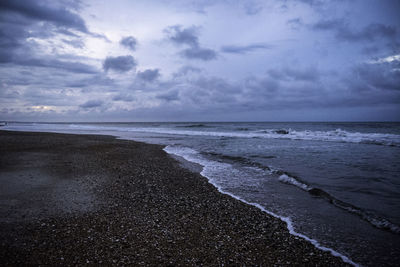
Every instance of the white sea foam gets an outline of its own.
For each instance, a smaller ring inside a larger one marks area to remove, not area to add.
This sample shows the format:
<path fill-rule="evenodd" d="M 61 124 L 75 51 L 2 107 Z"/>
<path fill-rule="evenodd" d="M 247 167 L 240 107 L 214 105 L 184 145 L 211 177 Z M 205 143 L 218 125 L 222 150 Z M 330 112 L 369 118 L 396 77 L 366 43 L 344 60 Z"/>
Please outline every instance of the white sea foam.
<path fill-rule="evenodd" d="M 393 134 L 373 133 L 368 133 L 350 132 L 339 129 L 332 131 L 311 131 L 307 130 L 303 131 L 285 130 L 287 133 L 283 134 L 278 132 L 284 131 L 274 129 L 254 131 L 247 132 L 229 131 L 224 132 L 216 131 L 183 130 L 179 130 L 166 128 L 133 128 L 129 131 L 138 131 L 176 135 L 184 135 L 226 137 L 251 138 L 283 139 L 318 141 L 338 142 L 355 143 L 360 143 L 381 145 L 398 146 L 400 145 L 400 135 Z"/>
<path fill-rule="evenodd" d="M 395 146 L 400 145 L 400 135 L 393 134 L 371 133 L 350 132 L 339 129 L 332 131 L 308 131 L 310 130 L 301 131 L 287 130 L 287 134 L 282 134 L 278 132 L 282 130 L 272 129 L 247 132 L 228 131 L 230 132 L 187 130 L 180 130 L 164 128 L 136 128 L 129 131 L 138 131 L 158 133 L 164 134 L 181 135 L 213 136 L 220 137 L 258 138 L 285 139 L 300 140 L 342 142 L 387 145 L 393 145 Z"/>
<path fill-rule="evenodd" d="M 351 132 L 339 129 L 328 131 L 310 131 L 308 130 L 300 131 L 281 129 L 270 129 L 251 131 L 239 131 L 235 130 L 229 131 L 216 131 L 185 129 L 177 129 L 173 127 L 148 127 L 128 125 L 113 125 L 81 124 L 47 124 L 43 123 L 29 124 L 13 124 L 11 123 L 1 129 L 32 131 L 61 131 L 66 132 L 97 131 L 106 132 L 110 131 L 119 132 L 136 132 L 175 135 L 194 136 L 228 137 L 235 138 L 255 138 L 278 139 L 303 140 L 314 141 L 340 142 L 370 144 L 392 146 L 400 146 L 400 135 L 396 134 L 374 133 L 369 133 Z"/>
<path fill-rule="evenodd" d="M 201 156 L 199 152 L 193 149 L 187 147 L 175 146 L 168 146 L 163 149 L 168 153 L 176 155 L 182 157 L 187 160 L 199 164 L 203 166 L 203 170 L 201 171 L 201 175 L 207 178 L 210 183 L 217 188 L 219 192 L 228 195 L 245 203 L 256 207 L 268 214 L 285 222 L 290 234 L 301 238 L 309 242 L 319 249 L 323 251 L 329 252 L 334 256 L 341 258 L 345 262 L 351 264 L 355 266 L 359 266 L 358 264 L 349 259 L 349 258 L 330 248 L 323 246 L 316 240 L 308 237 L 303 234 L 299 233 L 294 230 L 293 224 L 290 218 L 281 216 L 264 208 L 264 207 L 257 203 L 249 202 L 242 198 L 224 190 L 220 184 L 215 181 L 212 174 L 219 173 L 224 170 L 226 171 L 221 173 L 227 173 L 227 171 L 232 170 L 232 166 L 230 164 L 213 161 L 207 159 Z M 281 179 L 290 180 L 291 177 L 285 175 L 280 176 L 287 176 Z M 290 182 L 295 182 L 300 183 L 296 180 Z"/>
<path fill-rule="evenodd" d="M 313 141 L 343 142 L 350 143 L 358 143 L 393 146 L 400 146 L 400 135 L 379 133 L 370 133 L 350 132 L 339 129 L 331 131 L 313 131 L 305 130 L 306 131 L 284 130 L 288 133 L 281 134 L 282 130 L 273 129 L 254 131 L 242 132 L 244 131 L 214 131 L 192 130 L 179 130 L 172 128 L 142 127 L 101 127 L 100 130 L 128 131 L 129 132 L 148 132 L 153 133 L 174 135 L 197 136 L 229 137 L 236 138 L 255 138 L 278 139 L 304 140 Z M 87 126 L 79 125 L 74 127 L 82 129 L 89 129 L 93 126 Z"/>
<path fill-rule="evenodd" d="M 279 180 L 280 181 L 284 183 L 294 185 L 302 189 L 303 190 L 307 191 L 311 189 L 311 187 L 305 184 L 300 182 L 296 179 L 285 174 L 283 174 L 278 178 Z"/>

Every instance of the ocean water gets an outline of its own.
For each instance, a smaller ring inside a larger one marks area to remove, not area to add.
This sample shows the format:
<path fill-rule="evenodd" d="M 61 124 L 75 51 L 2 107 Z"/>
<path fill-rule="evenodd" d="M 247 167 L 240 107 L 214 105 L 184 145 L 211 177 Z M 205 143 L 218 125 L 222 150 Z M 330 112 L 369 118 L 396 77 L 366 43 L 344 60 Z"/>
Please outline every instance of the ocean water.
<path fill-rule="evenodd" d="M 121 138 L 166 145 L 165 151 L 201 165 L 203 169 L 201 173 L 222 192 L 229 194 L 245 202 L 250 203 L 285 221 L 291 233 L 306 239 L 322 249 L 328 249 L 345 260 L 368 266 L 397 265 L 400 260 L 400 123 L 78 123 L 10 123 L 0 129 L 74 133 L 107 134 L 117 136 Z"/>

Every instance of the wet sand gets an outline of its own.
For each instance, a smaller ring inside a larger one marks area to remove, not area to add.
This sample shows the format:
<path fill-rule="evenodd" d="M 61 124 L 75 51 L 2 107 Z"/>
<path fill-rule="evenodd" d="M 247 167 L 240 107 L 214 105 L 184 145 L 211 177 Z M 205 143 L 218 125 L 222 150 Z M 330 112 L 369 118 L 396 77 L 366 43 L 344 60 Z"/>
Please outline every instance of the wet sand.
<path fill-rule="evenodd" d="M 254 207 L 243 203 L 229 196 L 221 194 L 201 175 L 183 167 L 179 162 L 162 150 L 162 146 L 122 140 L 107 136 L 77 135 L 0 131 L 0 265 L 79 265 L 83 264 L 126 265 L 184 265 L 197 266 L 248 265 L 263 266 L 282 265 L 341 266 L 346 265 L 341 259 L 317 249 L 310 243 L 289 234 L 284 223 Z"/>

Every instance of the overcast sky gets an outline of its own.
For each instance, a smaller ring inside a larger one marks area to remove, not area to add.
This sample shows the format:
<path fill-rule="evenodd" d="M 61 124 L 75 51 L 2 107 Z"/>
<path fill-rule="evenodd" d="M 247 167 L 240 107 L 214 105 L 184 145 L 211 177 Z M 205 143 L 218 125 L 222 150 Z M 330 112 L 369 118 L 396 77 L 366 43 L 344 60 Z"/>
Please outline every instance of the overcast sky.
<path fill-rule="evenodd" d="M 85 0 L 79 1 L 57 0 L 0 0 L 0 120 L 41 121 L 375 121 L 400 120 L 400 0 L 391 0 L 177 0 Z"/>

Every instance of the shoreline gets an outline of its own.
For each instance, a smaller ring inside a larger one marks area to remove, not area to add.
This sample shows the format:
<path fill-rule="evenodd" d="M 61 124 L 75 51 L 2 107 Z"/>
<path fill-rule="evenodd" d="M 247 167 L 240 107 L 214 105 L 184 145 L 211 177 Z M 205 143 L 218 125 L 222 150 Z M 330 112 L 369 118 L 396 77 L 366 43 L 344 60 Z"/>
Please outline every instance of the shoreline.
<path fill-rule="evenodd" d="M 248 205 L 253 206 L 257 208 L 263 212 L 273 217 L 278 219 L 286 224 L 287 229 L 291 235 L 302 238 L 304 240 L 310 243 L 318 249 L 329 252 L 334 256 L 342 259 L 346 263 L 350 264 L 354 266 L 360 266 L 354 262 L 346 256 L 328 247 L 321 245 L 318 241 L 307 236 L 294 230 L 293 223 L 290 218 L 281 216 L 265 208 L 261 205 L 257 203 L 249 202 L 242 198 L 224 190 L 216 184 L 211 181 L 211 178 L 207 177 L 204 173 L 204 166 L 200 164 L 185 158 L 172 153 L 173 152 L 168 152 L 166 148 L 162 149 L 181 162 L 183 167 L 198 173 L 202 176 L 206 178 L 210 184 L 214 186 L 221 194 L 227 195 Z M 199 167 L 193 167 L 190 163 L 201 166 Z"/>
<path fill-rule="evenodd" d="M 311 243 L 290 234 L 284 222 L 232 196 L 224 195 L 205 177 L 183 168 L 175 159 L 162 150 L 162 146 L 117 139 L 111 136 L 46 133 L 14 132 L 0 131 L 0 142 L 4 150 L 1 160 L 2 183 L 5 170 L 10 174 L 25 170 L 34 181 L 45 173 L 51 178 L 42 182 L 40 196 L 43 192 L 52 193 L 45 201 L 54 208 L 38 214 L 28 214 L 22 219 L 16 215 L 13 222 L 1 221 L 1 261 L 7 265 L 15 263 L 46 264 L 69 264 L 90 263 L 129 264 L 220 265 L 224 264 L 285 265 L 291 264 L 324 265 L 347 265 L 341 259 L 314 247 Z M 25 193 L 38 184 L 22 184 Z M 31 205 L 43 205 L 43 200 L 32 201 Z M 6 161 L 13 157 L 24 160 L 19 162 Z M 36 168 L 40 161 L 42 165 L 36 173 L 31 171 Z M 2 190 L 1 202 L 7 201 Z M 16 203 L 23 197 L 15 195 Z M 90 194 L 90 199 L 81 197 Z M 27 161 L 34 165 L 26 166 Z"/>

